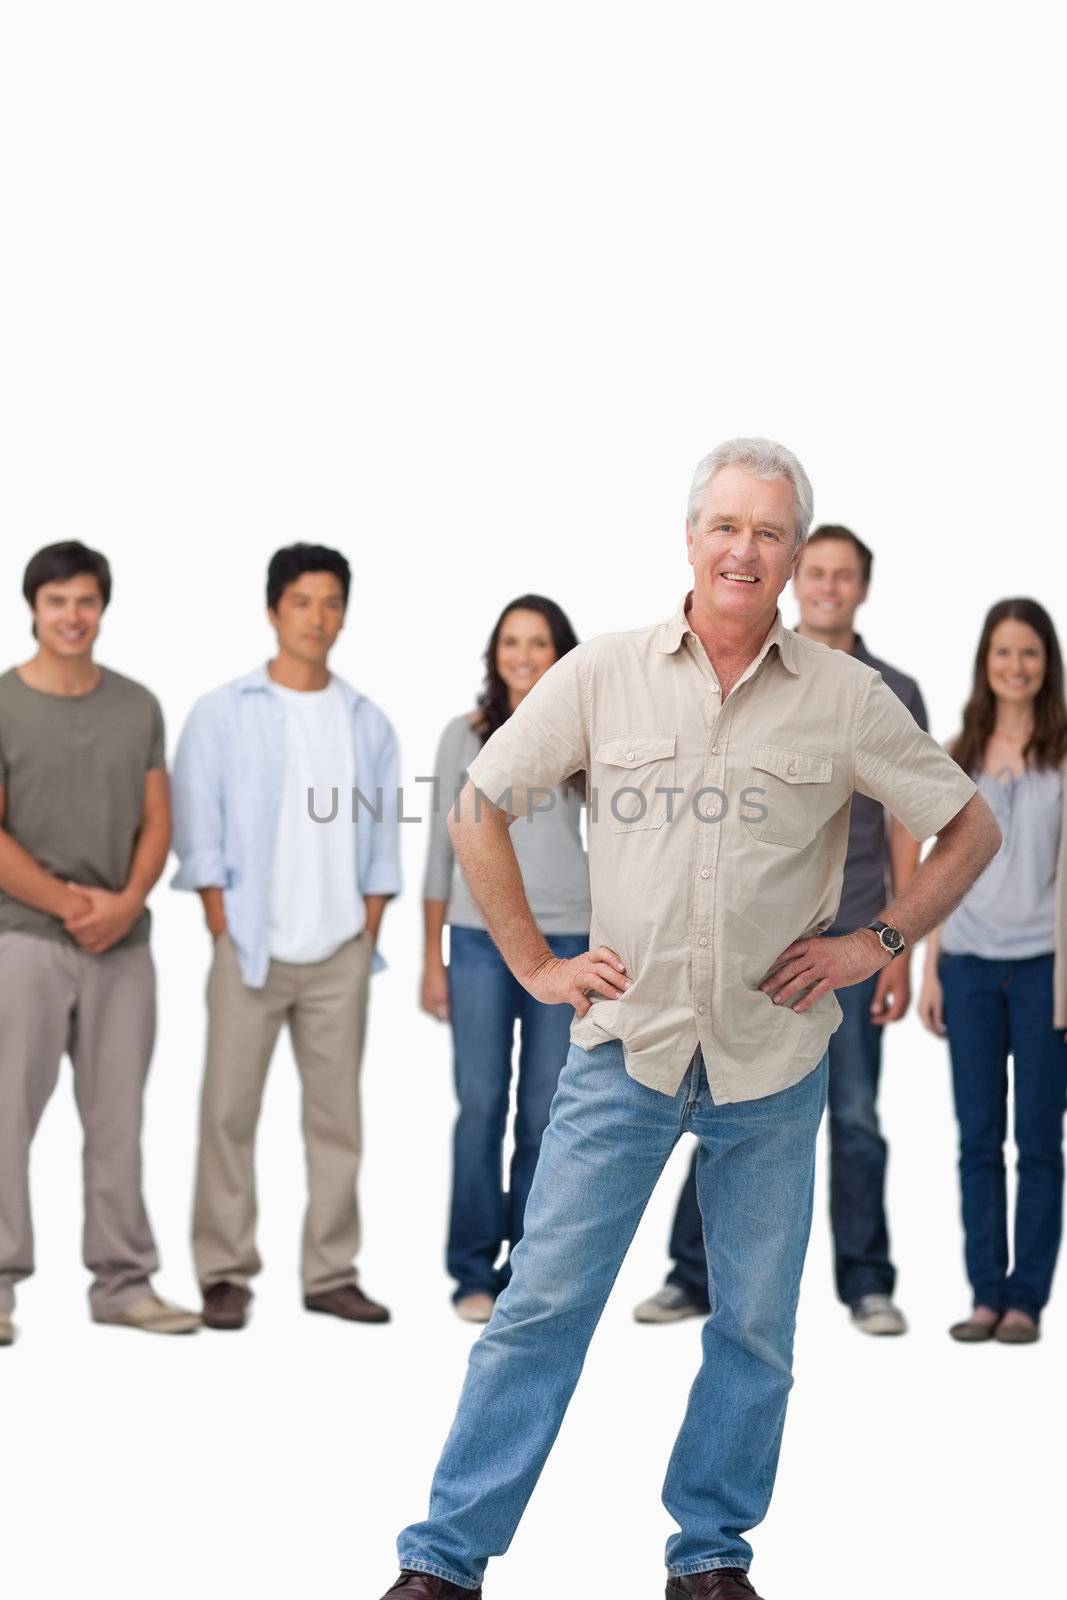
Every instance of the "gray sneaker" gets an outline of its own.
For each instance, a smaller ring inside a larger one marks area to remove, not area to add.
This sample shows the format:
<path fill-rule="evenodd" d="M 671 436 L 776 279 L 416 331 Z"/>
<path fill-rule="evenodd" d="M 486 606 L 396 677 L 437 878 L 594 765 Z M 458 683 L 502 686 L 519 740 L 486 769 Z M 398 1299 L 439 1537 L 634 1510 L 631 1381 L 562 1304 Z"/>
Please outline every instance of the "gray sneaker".
<path fill-rule="evenodd" d="M 676 1322 L 689 1317 L 707 1317 L 708 1306 L 693 1299 L 684 1288 L 668 1284 L 635 1307 L 634 1317 L 637 1322 L 647 1324 L 663 1324 Z"/>
<path fill-rule="evenodd" d="M 876 1336 L 891 1336 L 904 1334 L 907 1330 L 906 1319 L 887 1294 L 870 1294 L 863 1297 L 852 1306 L 851 1315 L 852 1324 L 862 1332 Z"/>

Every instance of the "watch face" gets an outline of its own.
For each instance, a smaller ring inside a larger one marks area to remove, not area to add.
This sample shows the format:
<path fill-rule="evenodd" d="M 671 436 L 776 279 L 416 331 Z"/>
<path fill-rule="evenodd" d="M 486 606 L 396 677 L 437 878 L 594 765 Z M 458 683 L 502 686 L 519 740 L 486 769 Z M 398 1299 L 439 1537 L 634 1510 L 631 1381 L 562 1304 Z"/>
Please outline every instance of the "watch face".
<path fill-rule="evenodd" d="M 880 937 L 884 946 L 891 951 L 896 952 L 903 948 L 904 941 L 903 936 L 899 930 L 885 926 L 880 933 Z"/>

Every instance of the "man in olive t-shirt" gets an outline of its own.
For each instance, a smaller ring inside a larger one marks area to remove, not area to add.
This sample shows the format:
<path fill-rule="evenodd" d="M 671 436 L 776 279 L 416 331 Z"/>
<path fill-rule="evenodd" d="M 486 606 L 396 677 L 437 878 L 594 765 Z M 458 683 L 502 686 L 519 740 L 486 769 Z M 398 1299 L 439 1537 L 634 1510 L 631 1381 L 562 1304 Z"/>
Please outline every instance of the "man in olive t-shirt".
<path fill-rule="evenodd" d="M 30 561 L 23 583 L 39 648 L 34 659 L 0 676 L 0 1159 L 0 1345 L 13 1342 L 14 1285 L 34 1271 L 28 1176 L 30 1144 L 66 1052 L 73 1064 L 75 1096 L 84 1131 L 85 1261 L 93 1276 L 89 1302 L 94 1320 L 171 1333 L 195 1330 L 199 1319 L 158 1299 L 149 1282 L 159 1263 L 142 1196 L 140 1140 L 143 1089 L 154 1040 L 155 988 L 145 897 L 163 868 L 169 848 L 170 824 L 162 716 L 156 699 L 142 686 L 93 662 L 92 649 L 111 587 L 106 559 L 78 543 L 48 546 Z"/>

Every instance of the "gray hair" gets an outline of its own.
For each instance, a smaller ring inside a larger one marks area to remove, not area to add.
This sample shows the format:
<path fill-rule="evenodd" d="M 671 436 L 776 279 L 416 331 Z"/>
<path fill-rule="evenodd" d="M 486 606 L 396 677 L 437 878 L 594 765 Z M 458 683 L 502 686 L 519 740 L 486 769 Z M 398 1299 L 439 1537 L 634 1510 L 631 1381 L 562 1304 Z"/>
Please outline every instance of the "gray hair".
<path fill-rule="evenodd" d="M 711 480 L 722 469 L 729 466 L 737 466 L 759 478 L 767 480 L 785 477 L 793 487 L 796 505 L 794 538 L 797 549 L 803 544 L 808 534 L 813 518 L 814 507 L 812 486 L 804 469 L 797 457 L 780 443 L 757 437 L 741 437 L 722 442 L 698 463 L 691 482 L 687 510 L 687 519 L 691 527 L 696 527 Z"/>

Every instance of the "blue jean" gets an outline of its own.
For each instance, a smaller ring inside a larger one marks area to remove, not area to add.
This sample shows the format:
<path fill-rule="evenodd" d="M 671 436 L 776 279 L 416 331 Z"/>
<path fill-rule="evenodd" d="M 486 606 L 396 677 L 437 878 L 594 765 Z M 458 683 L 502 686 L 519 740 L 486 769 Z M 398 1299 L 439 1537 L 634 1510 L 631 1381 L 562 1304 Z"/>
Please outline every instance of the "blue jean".
<path fill-rule="evenodd" d="M 397 1543 L 401 1566 L 432 1573 L 471 1589 L 480 1583 L 488 1558 L 507 1549 L 558 1432 L 608 1295 L 660 1173 L 681 1133 L 692 1130 L 700 1140 L 698 1180 L 713 1291 L 713 1309 L 703 1328 L 703 1357 L 666 1473 L 663 1502 L 680 1529 L 667 1543 L 667 1563 L 675 1575 L 750 1565 L 751 1549 L 743 1535 L 766 1514 L 775 1474 L 789 1390 L 796 1305 L 810 1225 L 817 1130 L 826 1096 L 827 1057 L 799 1083 L 779 1094 L 739 1104 L 714 1105 L 699 1049 L 676 1097 L 659 1094 L 627 1076 L 621 1044 L 609 1040 L 589 1052 L 572 1043 L 561 1077 L 528 1206 L 525 1236 L 513 1255 L 514 1275 L 472 1351 L 458 1412 L 434 1476 L 428 1519 L 405 1529 Z"/>
<path fill-rule="evenodd" d="M 1021 960 L 996 961 L 964 954 L 942 954 L 940 968 L 960 1141 L 959 1163 L 966 1266 L 975 1302 L 997 1310 L 1018 1309 L 1037 1319 L 1048 1299 L 1061 1236 L 1064 1171 L 1062 1130 L 1067 1084 L 1067 1049 L 1061 1032 L 1053 1030 L 1052 954 Z M 1018 1153 L 1018 1181 L 1014 1234 L 1014 1259 L 1010 1273 L 1004 1145 L 1007 1134 L 1008 1054 L 1014 1063 L 1014 1135 Z"/>
<path fill-rule="evenodd" d="M 897 1276 L 890 1260 L 885 1201 L 887 1147 L 880 1130 L 877 1108 L 883 1027 L 871 1021 L 870 1010 L 878 974 L 836 993 L 844 1017 L 829 1043 L 829 1077 L 830 1209 L 834 1246 L 835 1280 L 839 1298 L 851 1307 L 869 1293 L 892 1294 Z M 674 1265 L 666 1281 L 683 1289 L 697 1304 L 708 1305 L 707 1272 L 695 1178 L 696 1152 L 678 1202 L 668 1248 Z"/>
<path fill-rule="evenodd" d="M 487 931 L 454 925 L 450 931 L 449 993 L 454 1049 L 454 1078 L 459 1107 L 453 1138 L 453 1172 L 446 1268 L 456 1281 L 455 1299 L 482 1291 L 495 1297 L 511 1277 L 509 1264 L 496 1265 L 504 1243 L 514 1247 L 522 1235 L 524 1213 L 551 1104 L 568 1050 L 572 1007 L 539 1003 L 514 978 Z M 503 1149 L 509 1105 L 515 1021 L 521 1027 L 513 1153 L 506 1190 L 503 1172 Z M 555 956 L 568 959 L 588 949 L 588 934 L 545 936 Z"/>

